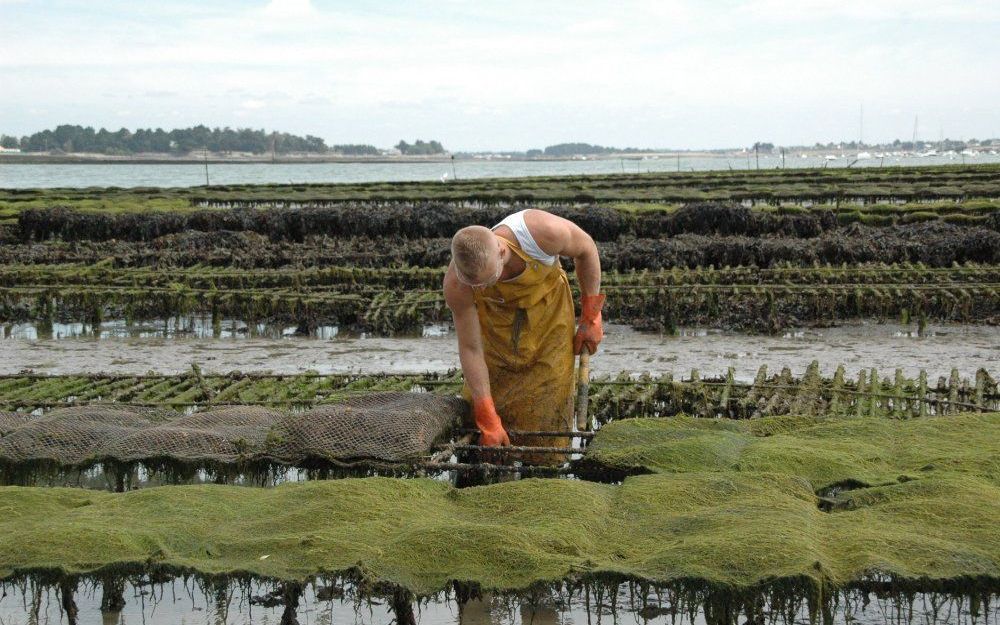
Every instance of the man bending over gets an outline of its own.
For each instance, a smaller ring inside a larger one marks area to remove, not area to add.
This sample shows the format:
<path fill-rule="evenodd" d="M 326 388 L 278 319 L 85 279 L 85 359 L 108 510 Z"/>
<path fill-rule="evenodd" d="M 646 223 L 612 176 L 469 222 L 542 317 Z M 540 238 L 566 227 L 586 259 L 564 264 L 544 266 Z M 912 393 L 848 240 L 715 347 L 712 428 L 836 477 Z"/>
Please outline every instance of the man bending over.
<path fill-rule="evenodd" d="M 453 314 L 459 346 L 459 356 L 465 380 L 464 396 L 472 403 L 475 423 L 481 433 L 479 444 L 486 446 L 511 445 L 507 430 L 570 432 L 573 426 L 574 356 L 584 349 L 593 354 L 603 337 L 601 310 L 606 296 L 599 293 L 601 272 L 598 251 L 592 237 L 572 222 L 541 210 L 529 209 L 512 214 L 491 229 L 474 225 L 459 230 L 452 239 L 452 259 L 444 279 L 444 297 Z M 559 255 L 573 258 L 582 295 L 580 322 L 574 334 L 575 313 L 568 277 L 559 262 Z M 515 436 L 513 442 L 519 445 L 568 446 L 569 437 L 519 439 Z M 564 460 L 561 456 L 538 454 L 523 459 L 528 463 L 547 464 Z"/>

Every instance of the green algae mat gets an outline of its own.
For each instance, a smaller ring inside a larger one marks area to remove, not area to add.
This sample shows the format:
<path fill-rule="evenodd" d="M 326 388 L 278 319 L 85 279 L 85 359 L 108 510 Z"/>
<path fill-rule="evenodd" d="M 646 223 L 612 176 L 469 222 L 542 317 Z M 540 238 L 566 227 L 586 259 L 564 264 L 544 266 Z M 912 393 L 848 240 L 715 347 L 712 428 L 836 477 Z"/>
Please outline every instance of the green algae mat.
<path fill-rule="evenodd" d="M 953 473 L 976 476 L 1000 485 L 1000 413 L 983 413 L 900 420 L 872 417 L 865 418 L 781 416 L 744 420 L 704 419 L 685 417 L 657 419 L 625 419 L 606 425 L 588 448 L 587 459 L 605 466 L 661 473 L 710 472 L 742 473 L 769 472 L 798 476 L 808 481 L 815 492 L 841 485 L 875 486 Z"/>
<path fill-rule="evenodd" d="M 517 590 L 578 575 L 621 575 L 658 583 L 691 582 L 740 587 L 786 582 L 834 588 L 879 575 L 926 584 L 969 579 L 995 587 L 1000 581 L 1000 483 L 997 472 L 1000 414 L 939 417 L 910 421 L 772 419 L 740 423 L 689 419 L 629 420 L 607 426 L 593 442 L 593 457 L 656 471 L 612 485 L 570 480 L 523 480 L 465 489 L 430 479 L 365 478 L 288 484 L 271 489 L 213 485 L 157 487 L 120 494 L 61 488 L 0 487 L 0 579 L 57 571 L 76 576 L 153 567 L 206 574 L 250 574 L 288 580 L 349 571 L 425 594 L 444 589 L 454 579 L 492 589 Z M 859 486 L 837 496 L 838 505 L 824 511 L 817 489 L 852 480 Z"/>

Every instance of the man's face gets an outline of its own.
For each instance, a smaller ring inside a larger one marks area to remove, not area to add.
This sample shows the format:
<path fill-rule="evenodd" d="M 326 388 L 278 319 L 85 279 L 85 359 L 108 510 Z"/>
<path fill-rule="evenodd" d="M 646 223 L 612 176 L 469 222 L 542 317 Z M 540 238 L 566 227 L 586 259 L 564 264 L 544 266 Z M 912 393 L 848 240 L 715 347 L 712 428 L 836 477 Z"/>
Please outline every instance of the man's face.
<path fill-rule="evenodd" d="M 478 276 L 470 276 L 468 281 L 459 273 L 457 273 L 460 281 L 473 288 L 482 288 L 493 286 L 499 279 L 502 273 L 506 260 L 508 249 L 499 236 L 494 236 L 497 246 L 495 251 L 487 261 L 483 269 Z"/>

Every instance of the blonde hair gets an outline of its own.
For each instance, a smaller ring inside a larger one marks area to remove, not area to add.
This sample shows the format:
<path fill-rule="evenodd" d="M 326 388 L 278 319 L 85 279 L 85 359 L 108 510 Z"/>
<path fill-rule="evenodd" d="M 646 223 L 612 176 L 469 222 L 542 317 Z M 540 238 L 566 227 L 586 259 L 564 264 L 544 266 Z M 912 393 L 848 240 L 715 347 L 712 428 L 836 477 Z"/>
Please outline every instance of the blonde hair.
<path fill-rule="evenodd" d="M 482 226 L 469 226 L 459 230 L 453 237 L 451 245 L 452 257 L 460 278 L 469 281 L 473 281 L 484 272 L 496 248 L 495 236 L 491 230 Z"/>

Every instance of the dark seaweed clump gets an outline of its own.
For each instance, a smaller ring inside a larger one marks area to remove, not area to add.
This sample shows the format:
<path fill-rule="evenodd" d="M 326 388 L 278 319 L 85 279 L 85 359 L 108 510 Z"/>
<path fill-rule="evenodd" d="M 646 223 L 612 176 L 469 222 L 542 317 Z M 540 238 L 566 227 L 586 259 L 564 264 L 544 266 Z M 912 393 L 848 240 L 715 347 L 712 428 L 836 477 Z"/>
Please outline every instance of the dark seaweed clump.
<path fill-rule="evenodd" d="M 855 224 L 811 238 L 773 236 L 755 237 L 740 235 L 684 234 L 651 238 L 624 236 L 614 241 L 598 241 L 604 271 L 737 266 L 773 267 L 786 264 L 799 265 L 883 262 L 894 263 L 919 262 L 934 268 L 969 262 L 993 264 L 1000 262 L 1000 231 L 977 226 L 956 226 L 942 221 L 886 227 L 878 227 Z M 53 241 L 30 243 L 10 243 L 0 247 L 0 262 L 8 264 L 95 263 L 108 260 L 121 267 L 162 266 L 166 267 L 203 266 L 258 268 L 351 266 L 358 267 L 445 267 L 450 259 L 449 237 L 409 238 L 400 236 L 366 237 L 307 236 L 303 241 L 275 240 L 255 232 L 222 230 L 214 232 L 188 231 L 167 235 L 148 241 Z"/>
<path fill-rule="evenodd" d="M 491 226 L 501 220 L 510 210 L 495 207 L 478 209 L 444 204 L 421 203 L 415 204 L 380 206 L 345 205 L 341 206 L 264 209 L 197 210 L 190 212 L 87 212 L 61 207 L 25 209 L 18 217 L 21 237 L 29 241 L 41 241 L 56 237 L 66 241 L 100 241 L 113 239 L 148 241 L 167 235 L 188 231 L 214 232 L 221 231 L 256 232 L 275 240 L 304 241 L 309 235 L 326 235 L 334 237 L 373 236 L 397 236 L 409 238 L 449 237 L 462 227 L 475 224 Z M 551 211 L 573 221 L 602 240 L 613 240 L 622 234 L 625 219 L 622 213 L 607 207 L 553 207 Z"/>
<path fill-rule="evenodd" d="M 150 241 L 166 235 L 190 231 L 211 232 L 226 231 L 259 233 L 272 239 L 301 242 L 314 235 L 337 237 L 371 237 L 396 236 L 410 239 L 448 237 L 462 227 L 473 224 L 492 226 L 512 211 L 507 207 L 472 207 L 452 204 L 425 202 L 421 203 L 372 205 L 354 204 L 257 209 L 243 208 L 182 211 L 83 211 L 68 207 L 29 208 L 19 212 L 17 236 L 26 241 L 41 241 L 56 238 L 66 241 L 96 241 L 113 240 Z M 857 220 L 853 214 L 838 215 L 831 210 L 782 209 L 776 212 L 756 210 L 737 204 L 705 202 L 687 205 L 673 212 L 662 210 L 627 212 L 600 205 L 547 207 L 549 211 L 575 222 L 599 241 L 614 241 L 623 236 L 650 238 L 682 235 L 814 238 Z M 918 214 L 868 216 L 867 225 L 889 226 L 924 220 Z M 978 221 L 958 220 L 962 225 L 995 228 L 997 217 L 991 215 Z M 938 220 L 936 213 L 926 213 L 929 220 Z"/>

